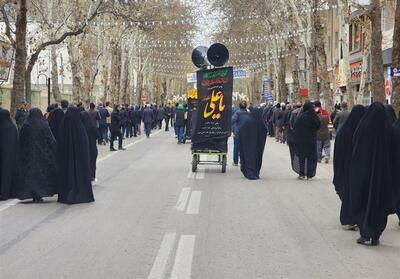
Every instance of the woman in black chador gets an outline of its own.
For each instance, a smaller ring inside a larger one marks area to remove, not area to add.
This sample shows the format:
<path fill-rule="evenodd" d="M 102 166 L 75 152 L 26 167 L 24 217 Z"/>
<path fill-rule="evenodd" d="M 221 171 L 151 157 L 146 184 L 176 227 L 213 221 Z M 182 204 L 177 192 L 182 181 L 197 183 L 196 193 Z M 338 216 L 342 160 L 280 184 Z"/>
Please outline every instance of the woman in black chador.
<path fill-rule="evenodd" d="M 346 229 L 351 230 L 355 230 L 357 226 L 355 221 L 350 214 L 350 203 L 349 196 L 350 192 L 349 183 L 349 171 L 353 148 L 352 138 L 361 119 L 364 115 L 366 111 L 365 107 L 361 105 L 357 105 L 352 110 L 346 122 L 339 131 L 336 136 L 334 152 L 334 175 L 333 182 L 336 192 L 339 196 L 342 203 L 340 213 L 340 221 L 343 226 L 347 226 Z"/>
<path fill-rule="evenodd" d="M 303 113 L 299 115 L 296 121 L 294 126 L 295 138 L 295 155 L 293 165 L 293 170 L 299 174 L 299 179 L 304 179 L 307 177 L 308 180 L 312 179 L 316 174 L 317 162 L 317 132 L 320 127 L 320 120 L 314 109 L 312 102 L 306 102 L 303 106 Z"/>
<path fill-rule="evenodd" d="M 353 150 L 350 167 L 350 199 L 351 213 L 360 230 L 361 237 L 356 241 L 361 244 L 365 244 L 378 245 L 380 236 L 387 224 L 387 216 L 393 212 L 393 205 L 392 201 L 393 187 L 391 180 L 391 167 L 390 163 L 392 127 L 386 115 L 384 106 L 380 103 L 373 103 L 368 109 L 366 113 L 360 122 L 353 137 Z"/>
<path fill-rule="evenodd" d="M 395 123 L 393 125 L 392 143 L 393 148 L 392 153 L 392 159 L 391 163 L 392 167 L 394 191 L 393 198 L 394 196 L 394 210 L 396 213 L 399 219 L 400 220 L 400 111 L 399 113 L 399 117 Z M 399 222 L 399 227 L 400 225 L 400 221 Z"/>
<path fill-rule="evenodd" d="M 14 198 L 14 195 L 12 194 L 14 186 L 16 182 L 17 161 L 18 149 L 18 134 L 16 126 L 12 122 L 9 111 L 0 108 L 0 200 L 6 200 L 10 198 Z"/>
<path fill-rule="evenodd" d="M 42 202 L 44 197 L 50 197 L 56 194 L 57 167 L 56 162 L 56 143 L 49 126 L 40 109 L 34 108 L 29 111 L 29 114 L 20 131 L 19 142 L 20 180 L 16 190 L 16 197 L 21 200 L 29 199 L 33 199 L 33 202 Z"/>
<path fill-rule="evenodd" d="M 58 134 L 59 128 L 63 120 L 65 115 L 61 108 L 54 108 L 50 113 L 48 118 L 48 122 L 51 130 L 56 140 L 58 139 Z"/>
<path fill-rule="evenodd" d="M 81 113 L 81 119 L 87 133 L 89 142 L 89 157 L 90 173 L 91 181 L 95 182 L 96 178 L 96 162 L 98 154 L 97 143 L 98 136 L 98 132 L 97 127 L 93 124 L 88 113 L 89 112 L 83 111 Z"/>
<path fill-rule="evenodd" d="M 259 175 L 261 168 L 267 133 L 267 129 L 262 118 L 262 110 L 254 108 L 247 117 L 244 121 L 239 131 L 240 153 L 241 170 L 244 176 L 250 180 L 254 180 L 259 179 Z"/>
<path fill-rule="evenodd" d="M 62 203 L 74 204 L 79 203 L 94 202 L 90 176 L 89 155 L 89 140 L 84 126 L 80 118 L 80 108 L 70 107 L 67 111 L 64 119 L 60 127 L 57 146 L 58 151 L 59 173 L 59 190 L 58 201 Z"/>

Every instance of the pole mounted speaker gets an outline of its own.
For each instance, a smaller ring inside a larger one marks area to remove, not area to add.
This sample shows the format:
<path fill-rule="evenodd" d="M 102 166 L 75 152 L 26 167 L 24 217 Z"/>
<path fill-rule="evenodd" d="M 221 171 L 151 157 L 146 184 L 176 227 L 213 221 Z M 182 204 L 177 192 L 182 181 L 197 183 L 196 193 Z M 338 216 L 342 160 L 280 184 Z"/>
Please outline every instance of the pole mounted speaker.
<path fill-rule="evenodd" d="M 215 43 L 208 49 L 207 54 L 208 59 L 211 64 L 216 67 L 220 67 L 227 63 L 229 59 L 229 52 L 227 48 L 222 44 L 218 43 Z"/>
<path fill-rule="evenodd" d="M 192 61 L 195 66 L 199 68 L 205 68 L 208 66 L 212 65 L 216 67 L 220 67 L 227 63 L 229 59 L 229 51 L 224 45 L 219 43 L 215 43 L 208 48 L 204 46 L 200 46 L 194 49 L 192 53 Z"/>
<path fill-rule="evenodd" d="M 192 53 L 192 61 L 195 66 L 199 68 L 203 68 L 209 66 L 210 64 L 207 58 L 207 54 L 208 48 L 204 46 L 199 46 L 194 49 Z"/>

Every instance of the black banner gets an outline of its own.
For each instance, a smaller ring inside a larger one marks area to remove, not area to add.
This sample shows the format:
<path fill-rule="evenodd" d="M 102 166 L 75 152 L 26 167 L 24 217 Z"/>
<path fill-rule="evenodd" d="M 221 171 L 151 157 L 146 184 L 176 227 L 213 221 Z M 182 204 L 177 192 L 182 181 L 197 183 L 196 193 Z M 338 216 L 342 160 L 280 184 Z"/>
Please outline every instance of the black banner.
<path fill-rule="evenodd" d="M 227 139 L 231 134 L 232 104 L 233 78 L 233 67 L 227 67 L 225 68 L 219 68 L 208 70 L 202 70 L 197 72 L 197 89 L 198 95 L 197 118 L 194 132 L 192 135 L 192 143 L 201 143 L 218 139 Z"/>

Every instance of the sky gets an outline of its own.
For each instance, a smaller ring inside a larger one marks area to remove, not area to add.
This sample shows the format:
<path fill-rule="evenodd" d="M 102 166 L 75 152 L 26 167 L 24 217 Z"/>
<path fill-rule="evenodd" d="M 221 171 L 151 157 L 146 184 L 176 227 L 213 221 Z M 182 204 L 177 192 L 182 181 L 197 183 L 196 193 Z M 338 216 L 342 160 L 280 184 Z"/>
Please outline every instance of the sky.
<path fill-rule="evenodd" d="M 209 47 L 213 43 L 211 38 L 213 34 L 217 29 L 219 24 L 218 17 L 218 11 L 212 11 L 210 2 L 202 0 L 194 0 L 188 1 L 189 5 L 193 5 L 195 8 L 197 14 L 198 12 L 198 17 L 197 22 L 198 30 L 195 35 L 193 39 L 193 45 L 196 47 L 202 45 Z"/>

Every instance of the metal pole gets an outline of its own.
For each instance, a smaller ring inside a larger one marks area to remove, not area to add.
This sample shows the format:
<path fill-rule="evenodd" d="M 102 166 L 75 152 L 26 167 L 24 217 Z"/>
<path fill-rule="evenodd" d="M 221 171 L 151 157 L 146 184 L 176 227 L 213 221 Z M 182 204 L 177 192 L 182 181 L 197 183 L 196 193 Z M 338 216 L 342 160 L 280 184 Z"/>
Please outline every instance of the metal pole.
<path fill-rule="evenodd" d="M 47 83 L 48 89 L 47 87 L 48 91 L 48 106 L 50 106 L 51 100 L 51 79 L 49 78 L 47 78 Z"/>

